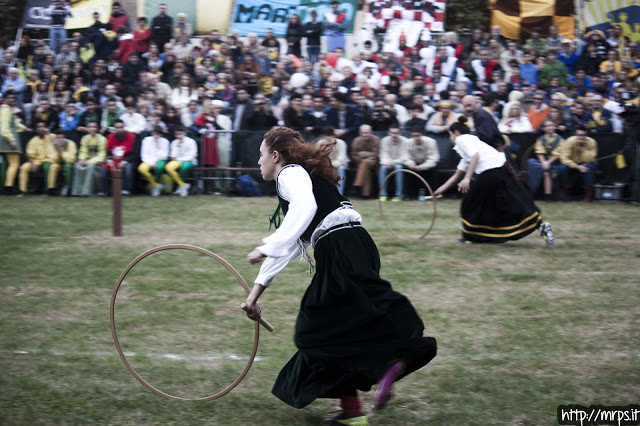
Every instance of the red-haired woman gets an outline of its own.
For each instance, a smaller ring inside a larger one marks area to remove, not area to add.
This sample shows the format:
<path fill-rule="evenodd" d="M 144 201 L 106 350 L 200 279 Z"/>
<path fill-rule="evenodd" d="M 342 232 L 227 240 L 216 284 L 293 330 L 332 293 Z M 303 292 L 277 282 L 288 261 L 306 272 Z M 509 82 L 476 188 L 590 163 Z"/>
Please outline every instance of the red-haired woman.
<path fill-rule="evenodd" d="M 261 318 L 257 300 L 280 271 L 293 259 L 301 254 L 312 264 L 304 249 L 310 244 L 314 249 L 316 272 L 302 300 L 296 323 L 294 339 L 298 351 L 280 372 L 272 391 L 281 400 L 296 408 L 303 408 L 317 398 L 341 398 L 342 413 L 331 420 L 335 424 L 367 424 L 356 391 L 367 391 L 377 382 L 375 406 L 379 410 L 390 400 L 393 382 L 426 365 L 436 354 L 435 338 L 423 336 L 424 324 L 406 297 L 394 291 L 389 283 L 380 277 L 380 260 L 377 247 L 361 223 L 361 217 L 349 200 L 340 195 L 337 188 L 338 175 L 329 158 L 335 143 L 306 144 L 297 131 L 279 126 L 266 133 L 260 148 L 259 166 L 264 180 L 275 180 L 280 205 L 285 215 L 280 227 L 247 256 L 251 264 L 263 262 L 253 288 L 247 299 L 248 317 L 254 320 Z"/>

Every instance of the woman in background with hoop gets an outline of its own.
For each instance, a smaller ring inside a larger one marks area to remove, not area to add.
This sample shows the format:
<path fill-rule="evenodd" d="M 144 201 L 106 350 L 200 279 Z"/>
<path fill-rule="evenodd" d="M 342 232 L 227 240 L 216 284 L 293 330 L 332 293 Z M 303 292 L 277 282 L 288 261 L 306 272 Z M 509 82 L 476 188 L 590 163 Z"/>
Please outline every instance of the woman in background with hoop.
<path fill-rule="evenodd" d="M 361 223 L 361 217 L 348 200 L 339 194 L 337 187 L 338 177 L 330 157 L 334 144 L 306 144 L 298 132 L 284 126 L 268 131 L 261 145 L 259 165 L 264 180 L 275 180 L 280 204 L 285 215 L 281 226 L 247 257 L 251 264 L 263 262 L 253 288 L 247 299 L 247 316 L 255 321 L 260 318 L 259 298 L 275 277 L 291 260 L 301 254 L 312 264 L 304 248 L 312 244 L 317 270 L 302 300 L 295 328 L 294 340 L 298 351 L 280 372 L 272 391 L 281 400 L 296 408 L 303 408 L 317 398 L 341 398 L 342 413 L 330 420 L 335 424 L 368 424 L 356 391 L 368 391 L 376 381 L 375 408 L 382 409 L 391 397 L 392 386 L 395 381 L 427 364 L 436 354 L 436 340 L 431 337 L 423 337 L 423 323 L 406 297 L 392 290 L 390 283 L 379 277 L 380 261 L 377 247 Z"/>
<path fill-rule="evenodd" d="M 554 236 L 549 223 L 543 222 L 539 210 L 528 191 L 518 182 L 513 174 L 505 167 L 506 156 L 470 133 L 466 117 L 462 116 L 449 127 L 450 138 L 456 152 L 460 155 L 461 159 L 454 174 L 434 192 L 434 196 L 441 196 L 457 182 L 459 191 L 465 195 L 461 205 L 462 237 L 459 241 L 463 243 L 471 242 L 480 243 L 503 243 L 510 240 L 518 240 L 538 229 L 548 247 L 554 246 Z"/>

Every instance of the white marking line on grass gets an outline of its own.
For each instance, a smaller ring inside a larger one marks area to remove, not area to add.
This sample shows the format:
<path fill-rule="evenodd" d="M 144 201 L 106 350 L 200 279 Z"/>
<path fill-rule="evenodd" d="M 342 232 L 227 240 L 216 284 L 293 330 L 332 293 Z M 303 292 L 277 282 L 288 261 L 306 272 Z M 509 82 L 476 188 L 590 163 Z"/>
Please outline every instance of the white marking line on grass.
<path fill-rule="evenodd" d="M 231 354 L 219 354 L 185 355 L 166 353 L 168 354 L 162 354 L 148 353 L 143 356 L 150 358 L 159 358 L 177 361 L 212 361 L 221 360 L 244 361 L 248 360 L 250 356 Z M 57 350 L 47 350 L 32 349 L 28 350 L 0 351 L 4 353 L 10 352 L 17 355 L 40 354 L 59 356 L 83 356 L 106 357 L 116 356 L 118 352 L 68 352 Z M 139 354 L 135 352 L 124 352 L 126 357 L 133 357 Z M 256 356 L 253 361 L 264 361 L 265 357 Z"/>

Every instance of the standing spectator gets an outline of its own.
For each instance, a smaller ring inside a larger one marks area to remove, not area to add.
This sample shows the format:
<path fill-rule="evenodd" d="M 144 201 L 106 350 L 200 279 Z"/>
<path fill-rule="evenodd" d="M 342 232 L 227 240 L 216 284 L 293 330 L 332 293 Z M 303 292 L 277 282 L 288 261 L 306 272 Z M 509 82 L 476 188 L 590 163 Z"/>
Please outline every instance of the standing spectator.
<path fill-rule="evenodd" d="M 53 185 L 52 189 L 56 187 L 57 177 L 61 168 L 63 172 L 64 184 L 60 192 L 60 196 L 68 196 L 72 183 L 74 165 L 76 161 L 77 150 L 77 146 L 75 142 L 66 138 L 63 129 L 58 128 L 55 133 L 53 145 L 55 154 L 49 172 L 48 181 Z"/>
<path fill-rule="evenodd" d="M 291 55 L 292 54 L 299 58 L 301 57 L 301 41 L 303 34 L 303 28 L 300 19 L 299 15 L 293 14 L 290 18 L 287 28 L 286 34 L 286 38 L 288 47 L 287 54 Z"/>
<path fill-rule="evenodd" d="M 543 125 L 544 129 L 544 134 L 538 138 L 534 146 L 535 158 L 529 158 L 527 161 L 527 174 L 529 186 L 532 195 L 536 194 L 542 180 L 543 183 L 545 201 L 552 201 L 553 181 L 554 176 L 559 176 L 562 167 L 560 161 L 561 154 L 563 147 L 564 139 L 557 134 L 555 124 L 550 120 L 545 120 Z M 566 189 L 567 182 L 562 182 L 565 201 L 568 201 L 568 192 Z"/>
<path fill-rule="evenodd" d="M 407 142 L 408 159 L 406 165 L 409 169 L 417 173 L 426 180 L 429 185 L 433 188 L 436 184 L 435 179 L 435 167 L 440 159 L 438 147 L 435 139 L 422 135 L 422 127 L 412 127 L 410 130 L 411 138 Z M 407 195 L 414 198 L 419 192 L 418 187 L 422 185 L 415 176 L 408 176 Z"/>
<path fill-rule="evenodd" d="M 196 89 L 191 76 L 187 73 L 183 73 L 180 77 L 179 84 L 172 92 L 171 103 L 174 107 L 179 108 L 182 113 L 187 107 L 188 103 L 192 100 L 198 100 Z"/>
<path fill-rule="evenodd" d="M 471 77 L 473 84 L 472 88 L 483 91 L 489 83 L 491 79 L 490 77 L 494 71 L 501 70 L 499 62 L 490 58 L 489 53 L 486 49 L 480 50 L 480 58 L 472 61 L 471 66 L 472 70 Z"/>
<path fill-rule="evenodd" d="M 109 176 L 115 169 L 124 170 L 124 185 L 121 191 L 122 195 L 130 195 L 133 189 L 134 177 L 136 166 L 136 160 L 137 154 L 134 149 L 135 135 L 126 131 L 122 120 L 116 119 L 114 125 L 115 132 L 107 135 L 107 159 L 101 170 L 100 177 L 100 187 L 98 196 L 103 196 L 109 192 Z"/>
<path fill-rule="evenodd" d="M 159 6 L 159 14 L 153 18 L 151 25 L 152 37 L 153 40 L 161 51 L 164 51 L 164 45 L 172 40 L 173 24 L 173 19 L 166 14 L 167 6 L 162 2 Z"/>
<path fill-rule="evenodd" d="M 147 17 L 139 17 L 138 20 L 138 27 L 133 34 L 133 50 L 141 54 L 148 52 L 150 48 L 150 44 L 152 35 L 151 28 L 147 26 Z"/>
<path fill-rule="evenodd" d="M 237 86 L 235 94 L 235 101 L 231 107 L 232 115 L 233 130 L 245 130 L 249 129 L 251 117 L 252 117 L 254 112 L 253 103 L 245 86 Z"/>
<path fill-rule="evenodd" d="M 53 53 L 57 53 L 58 47 L 62 44 L 66 43 L 67 39 L 67 35 L 65 27 L 66 18 L 72 16 L 72 11 L 71 6 L 67 5 L 63 0 L 54 0 L 46 11 L 51 17 L 51 24 L 49 32 L 50 43 L 50 47 Z"/>
<path fill-rule="evenodd" d="M 219 133 L 214 132 L 217 130 L 223 130 L 223 128 L 214 115 L 213 105 L 211 101 L 206 101 L 203 105 L 201 113 L 193 122 L 193 127 L 201 137 L 202 157 L 203 166 L 216 166 L 220 164 L 219 146 L 218 137 Z"/>
<path fill-rule="evenodd" d="M 78 155 L 78 161 L 75 163 L 71 194 L 75 196 L 90 196 L 94 194 L 95 188 L 95 176 L 98 169 L 106 159 L 107 147 L 107 141 L 105 137 L 98 133 L 98 121 L 87 122 L 88 134 L 82 137 Z"/>
<path fill-rule="evenodd" d="M 502 150 L 505 143 L 504 139 L 498 128 L 496 120 L 490 109 L 491 105 L 496 104 L 493 94 L 485 95 L 484 102 L 485 107 L 482 108 L 478 99 L 472 95 L 465 96 L 462 101 L 466 113 L 465 116 L 473 112 L 473 120 L 477 137 L 485 143 L 498 150 Z"/>
<path fill-rule="evenodd" d="M 268 130 L 277 125 L 278 120 L 273 114 L 269 99 L 267 99 L 263 93 L 257 93 L 254 97 L 253 103 L 254 111 L 253 115 L 250 121 L 250 130 Z"/>
<path fill-rule="evenodd" d="M 595 75 L 599 70 L 600 64 L 604 61 L 604 57 L 598 54 L 598 45 L 594 42 L 590 42 L 586 44 L 586 49 L 582 53 L 578 59 L 576 63 L 576 67 L 584 69 L 586 75 L 591 76 Z"/>
<path fill-rule="evenodd" d="M 128 61 L 131 56 L 139 56 L 135 51 L 135 44 L 133 39 L 134 35 L 128 32 L 125 27 L 118 27 L 116 31 L 118 42 L 118 47 L 115 53 L 115 59 L 117 59 L 120 65 L 124 67 L 124 66 Z"/>
<path fill-rule="evenodd" d="M 137 169 L 151 185 L 151 196 L 159 196 L 162 189 L 170 189 L 164 185 L 157 182 L 157 181 L 163 173 L 169 157 L 170 142 L 163 137 L 162 129 L 157 125 L 152 131 L 151 135 L 144 138 L 141 145 L 141 162 Z"/>
<path fill-rule="evenodd" d="M 14 109 L 17 103 L 17 97 L 12 91 L 8 91 L 5 95 L 5 103 L 0 106 L 0 154 L 2 155 L 3 165 L 6 161 L 6 174 L 4 183 L 5 187 L 5 193 L 11 193 L 13 189 L 20 165 L 20 159 L 22 151 L 22 146 L 20 137 L 18 133 L 26 129 L 15 114 Z"/>
<path fill-rule="evenodd" d="M 186 130 L 182 127 L 176 127 L 175 132 L 176 139 L 171 142 L 170 151 L 170 161 L 165 165 L 165 170 L 177 185 L 174 195 L 187 196 L 191 185 L 185 182 L 194 166 L 197 165 L 198 150 L 197 143 L 193 139 L 186 136 Z"/>
<path fill-rule="evenodd" d="M 115 1 L 112 6 L 112 13 L 109 22 L 111 24 L 111 28 L 116 30 L 121 27 L 124 27 L 126 32 L 131 31 L 130 18 L 128 14 L 124 11 L 120 2 L 119 1 Z"/>
<path fill-rule="evenodd" d="M 327 48 L 329 52 L 333 52 L 337 49 L 341 49 L 344 50 L 345 42 L 344 34 L 346 30 L 347 18 L 346 13 L 339 11 L 339 1 L 331 1 L 331 11 L 326 13 L 324 16 L 325 22 L 325 35 L 327 38 Z"/>
<path fill-rule="evenodd" d="M 379 159 L 379 149 L 380 143 L 379 138 L 372 133 L 371 125 L 361 125 L 359 129 L 359 136 L 352 141 L 351 148 L 351 158 L 357 167 L 357 171 L 353 186 L 361 188 L 360 193 L 361 197 L 369 197 L 371 193 L 372 183 L 372 175 L 377 168 Z"/>
<path fill-rule="evenodd" d="M 317 19 L 317 11 L 313 8 L 310 14 L 312 20 L 305 24 L 303 30 L 304 37 L 306 37 L 307 53 L 307 60 L 314 65 L 318 60 L 318 56 L 320 52 L 322 31 L 322 24 Z"/>
<path fill-rule="evenodd" d="M 507 70 L 511 67 L 510 65 L 510 61 L 515 60 L 519 63 L 523 61 L 523 53 L 520 49 L 519 51 L 517 42 L 513 40 L 509 40 L 507 43 L 507 49 L 502 52 L 500 56 L 500 64 L 503 70 Z"/>
<path fill-rule="evenodd" d="M 173 35 L 174 39 L 178 39 L 182 36 L 186 36 L 188 39 L 193 33 L 191 24 L 187 21 L 187 17 L 186 13 L 181 12 L 176 15 L 177 19 L 176 25 L 173 30 Z"/>
<path fill-rule="evenodd" d="M 593 186 L 595 183 L 596 160 L 598 148 L 597 143 L 593 138 L 587 137 L 587 128 L 583 126 L 578 126 L 575 131 L 575 135 L 567 139 L 560 153 L 560 159 L 562 163 L 561 173 L 567 175 L 571 169 L 572 174 L 578 174 L 582 177 L 584 188 L 584 202 L 591 202 L 593 197 Z M 571 182 L 568 178 L 566 181 Z"/>
<path fill-rule="evenodd" d="M 407 139 L 402 136 L 400 128 L 396 125 L 392 125 L 388 131 L 388 136 L 384 137 L 380 142 L 379 157 L 380 166 L 379 173 L 380 201 L 385 201 L 388 199 L 387 192 L 387 185 L 382 186 L 387 175 L 390 171 L 395 170 L 403 169 L 409 160 L 409 155 L 407 149 Z M 395 178 L 395 195 L 391 201 L 398 202 L 403 200 L 404 192 L 404 173 L 396 173 Z"/>
<path fill-rule="evenodd" d="M 304 130 L 305 125 L 304 118 L 305 112 L 302 106 L 302 95 L 298 93 L 293 93 L 289 100 L 289 106 L 285 109 L 283 113 L 284 125 L 294 130 L 301 132 Z"/>
<path fill-rule="evenodd" d="M 255 95 L 260 89 L 260 81 L 261 73 L 260 66 L 255 62 L 254 62 L 252 54 L 244 54 L 243 63 L 237 66 L 237 70 L 235 73 L 235 77 L 236 83 L 245 86 L 248 92 L 251 96 Z"/>

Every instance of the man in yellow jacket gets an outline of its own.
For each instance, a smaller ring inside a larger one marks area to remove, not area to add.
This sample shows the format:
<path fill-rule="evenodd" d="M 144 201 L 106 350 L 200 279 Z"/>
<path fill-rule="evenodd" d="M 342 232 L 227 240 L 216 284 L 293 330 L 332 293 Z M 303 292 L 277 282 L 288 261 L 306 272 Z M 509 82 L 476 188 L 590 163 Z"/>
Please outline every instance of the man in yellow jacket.
<path fill-rule="evenodd" d="M 569 182 L 569 171 L 573 170 L 577 172 L 582 176 L 584 184 L 584 202 L 591 202 L 593 197 L 593 186 L 595 182 L 595 171 L 597 168 L 596 161 L 598 148 L 597 143 L 593 138 L 587 136 L 587 128 L 581 125 L 575 129 L 575 135 L 567 139 L 563 144 L 560 155 L 560 160 L 562 164 L 559 172 L 562 177 L 562 181 Z"/>
<path fill-rule="evenodd" d="M 58 155 L 53 145 L 53 141 L 45 122 L 40 121 L 36 123 L 36 131 L 37 135 L 30 139 L 27 144 L 25 153 L 28 160 L 20 166 L 19 173 L 19 197 L 24 196 L 27 192 L 30 173 L 36 172 L 42 169 L 46 185 L 49 190 L 55 187 L 55 182 L 48 182 L 49 169 L 52 163 L 56 162 Z"/>
<path fill-rule="evenodd" d="M 60 196 L 67 196 L 71 187 L 75 161 L 76 161 L 77 149 L 76 143 L 66 138 L 63 130 L 60 129 L 55 132 L 54 147 L 56 155 L 56 159 L 50 166 L 48 177 L 49 187 L 53 190 L 56 185 L 58 173 L 62 168 L 64 179 L 64 185 L 60 192 Z"/>

